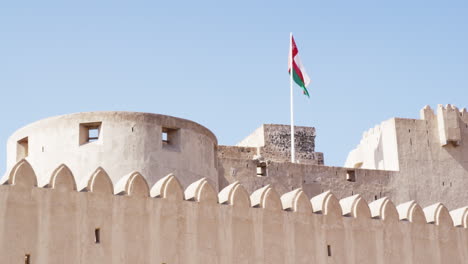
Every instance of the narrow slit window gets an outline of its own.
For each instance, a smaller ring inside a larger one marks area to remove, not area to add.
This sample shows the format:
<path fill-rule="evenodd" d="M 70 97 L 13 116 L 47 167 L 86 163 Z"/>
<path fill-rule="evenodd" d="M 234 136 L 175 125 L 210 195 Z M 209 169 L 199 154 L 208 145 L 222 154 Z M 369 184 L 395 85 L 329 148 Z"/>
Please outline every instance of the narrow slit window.
<path fill-rule="evenodd" d="M 348 170 L 346 176 L 346 180 L 351 182 L 355 182 L 356 181 L 356 177 L 355 172 L 354 170 Z"/>
<path fill-rule="evenodd" d="M 327 245 L 327 251 L 328 257 L 331 257 L 331 246 L 329 245 Z"/>
<path fill-rule="evenodd" d="M 31 259 L 30 254 L 25 254 L 24 261 L 25 259 L 25 264 L 30 264 L 31 263 Z"/>
<path fill-rule="evenodd" d="M 95 243 L 98 244 L 100 243 L 100 228 L 96 228 L 95 231 Z"/>
<path fill-rule="evenodd" d="M 257 168 L 257 176 L 259 177 L 263 177 L 267 176 L 267 168 L 265 163 L 260 163 L 259 165 L 258 163 L 256 170 Z"/>
<path fill-rule="evenodd" d="M 162 141 L 166 143 L 169 143 L 168 137 L 168 133 L 165 131 L 163 131 L 162 134 Z"/>

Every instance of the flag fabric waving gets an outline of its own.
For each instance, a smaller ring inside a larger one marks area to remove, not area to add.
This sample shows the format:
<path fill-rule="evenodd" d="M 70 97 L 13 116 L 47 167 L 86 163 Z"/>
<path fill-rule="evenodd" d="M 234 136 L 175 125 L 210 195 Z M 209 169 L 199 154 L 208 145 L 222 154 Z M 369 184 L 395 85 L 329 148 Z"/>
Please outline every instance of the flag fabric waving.
<path fill-rule="evenodd" d="M 303 93 L 309 97 L 309 93 L 306 87 L 310 84 L 311 80 L 307 74 L 303 65 L 302 64 L 298 55 L 298 50 L 296 44 L 292 35 L 291 36 L 291 49 L 289 53 L 289 61 L 288 70 L 290 75 L 291 73 L 291 67 L 292 69 L 293 79 L 296 84 L 300 86 L 303 90 Z"/>

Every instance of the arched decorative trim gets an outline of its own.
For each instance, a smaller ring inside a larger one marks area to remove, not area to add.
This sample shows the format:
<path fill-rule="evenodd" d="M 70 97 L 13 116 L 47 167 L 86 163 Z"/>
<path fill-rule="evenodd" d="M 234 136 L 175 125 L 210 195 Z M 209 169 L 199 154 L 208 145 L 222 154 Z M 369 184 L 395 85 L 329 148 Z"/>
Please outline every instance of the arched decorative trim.
<path fill-rule="evenodd" d="M 396 207 L 399 215 L 399 219 L 403 221 L 408 221 L 412 223 L 417 223 L 421 224 L 426 223 L 426 221 L 423 210 L 422 209 L 414 200 L 401 204 Z"/>
<path fill-rule="evenodd" d="M 81 191 L 97 193 L 101 193 L 114 194 L 114 187 L 112 181 L 107 173 L 102 167 L 98 167 L 91 175 L 89 178 L 81 182 L 80 186 L 78 186 L 79 190 Z"/>
<path fill-rule="evenodd" d="M 275 210 L 281 210 L 282 206 L 280 198 L 278 194 L 270 185 L 267 185 L 253 192 L 250 197 L 252 207 L 256 207 L 261 208 Z"/>
<path fill-rule="evenodd" d="M 186 189 L 184 193 L 185 199 L 191 201 L 201 202 L 212 203 L 217 203 L 217 195 L 213 188 L 209 183 L 206 178 L 203 178 L 189 185 Z"/>
<path fill-rule="evenodd" d="M 218 195 L 218 200 L 220 204 L 227 204 L 232 205 L 238 207 L 250 207 L 250 199 L 248 194 L 244 187 L 237 181 L 225 187 Z"/>
<path fill-rule="evenodd" d="M 467 206 L 460 208 L 450 211 L 450 214 L 454 223 L 454 226 L 468 228 L 468 206 Z"/>
<path fill-rule="evenodd" d="M 184 198 L 184 193 L 181 185 L 179 181 L 175 176 L 175 175 L 172 173 L 157 181 L 153 187 L 151 189 L 151 197 L 162 198 L 173 200 L 183 200 Z"/>
<path fill-rule="evenodd" d="M 431 205 L 423 209 L 424 213 L 427 223 L 443 226 L 453 226 L 453 221 L 447 208 L 441 203 L 438 203 Z"/>
<path fill-rule="evenodd" d="M 121 178 L 117 184 L 116 183 L 115 193 L 120 195 L 139 196 L 148 197 L 149 195 L 149 188 L 147 183 L 144 177 L 138 172 L 133 172 Z"/>
<path fill-rule="evenodd" d="M 36 187 L 38 186 L 37 177 L 31 165 L 26 159 L 22 159 L 17 163 L 15 165 L 11 170 L 7 177 L 5 176 L 2 180 L 2 184 L 14 185 L 21 186 Z"/>
<path fill-rule="evenodd" d="M 77 190 L 77 187 L 75 179 L 73 174 L 69 168 L 64 164 L 62 164 L 56 168 L 52 174 L 50 179 L 49 186 L 50 188 L 54 189 L 73 190 Z"/>
<path fill-rule="evenodd" d="M 341 206 L 342 210 L 344 216 L 350 216 L 354 218 L 370 218 L 371 216 L 370 210 L 368 205 L 366 201 L 358 194 L 352 196 L 341 199 L 339 202 Z"/>
<path fill-rule="evenodd" d="M 316 196 L 315 196 L 310 200 L 312 205 L 313 211 L 315 213 L 327 215 L 334 215 L 341 216 L 342 214 L 342 210 L 338 199 L 333 194 L 330 190 L 328 190 Z"/>
<path fill-rule="evenodd" d="M 395 222 L 399 220 L 399 216 L 395 206 L 392 202 L 388 197 L 384 197 L 370 203 L 369 206 L 371 212 L 371 216 L 372 218 L 381 219 L 385 221 L 389 220 L 390 221 L 395 221 Z"/>
<path fill-rule="evenodd" d="M 313 210 L 312 205 L 309 199 L 305 193 L 303 191 L 301 187 L 290 192 L 286 193 L 281 196 L 281 201 L 283 210 L 290 211 L 298 212 L 302 213 L 311 214 Z"/>

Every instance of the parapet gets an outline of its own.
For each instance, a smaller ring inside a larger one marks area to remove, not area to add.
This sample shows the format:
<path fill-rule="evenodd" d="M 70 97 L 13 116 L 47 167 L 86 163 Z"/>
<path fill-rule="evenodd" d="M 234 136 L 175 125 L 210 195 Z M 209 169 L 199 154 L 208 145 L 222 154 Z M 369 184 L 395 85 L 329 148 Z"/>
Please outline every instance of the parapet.
<path fill-rule="evenodd" d="M 86 186 L 82 186 L 77 189 L 73 174 L 67 166 L 62 163 L 50 177 L 50 184 L 41 188 L 72 192 L 89 193 L 99 193 L 103 195 L 126 196 L 138 197 L 142 199 L 162 199 L 170 201 L 184 201 L 202 203 L 206 202 L 239 207 L 248 207 L 275 210 L 280 210 L 305 214 L 326 215 L 338 215 L 345 217 L 371 219 L 385 221 L 408 221 L 414 223 L 421 223 L 468 228 L 468 206 L 453 210 L 450 213 L 442 203 L 438 203 L 428 206 L 423 209 L 414 201 L 405 202 L 395 207 L 390 198 L 384 197 L 368 204 L 358 193 L 354 195 L 338 200 L 334 194 L 329 190 L 309 199 L 301 188 L 280 195 L 269 185 L 262 187 L 249 195 L 244 187 L 239 182 L 235 182 L 224 188 L 217 195 L 214 187 L 204 178 L 194 182 L 184 190 L 177 177 L 172 173 L 160 179 L 150 189 L 146 178 L 138 172 L 133 172 L 121 178 L 119 182 L 112 187 L 110 179 L 105 170 L 99 167 L 88 178 Z M 25 188 L 37 188 L 37 177 L 32 167 L 27 160 L 21 160 L 13 168 L 8 175 L 1 179 L 1 185 L 6 186 Z"/>
<path fill-rule="evenodd" d="M 435 115 L 434 111 L 429 106 L 425 106 L 420 112 L 421 119 L 430 122 L 436 122 L 441 146 L 446 146 L 447 144 L 451 144 L 454 146 L 459 146 L 462 139 L 462 128 L 467 128 L 468 116 L 466 108 L 460 110 L 455 106 L 448 104 L 444 106 L 440 104 L 437 107 L 437 111 Z"/>
<path fill-rule="evenodd" d="M 378 263 L 378 259 L 389 259 L 391 263 L 416 263 L 423 258 L 425 263 L 465 263 L 468 250 L 466 239 L 468 228 L 468 206 L 449 212 L 443 204 L 437 203 L 423 209 L 416 202 L 412 201 L 395 206 L 386 196 L 369 204 L 358 193 L 340 200 L 330 191 L 326 191 L 310 199 L 300 187 L 281 195 L 269 184 L 249 194 L 239 181 L 228 185 L 217 194 L 212 184 L 203 177 L 184 189 L 175 173 L 170 173 L 151 186 L 143 175 L 136 171 L 121 177 L 119 182 L 114 185 L 103 168 L 99 167 L 81 183 L 76 186 L 75 175 L 66 164 L 59 165 L 49 177 L 49 184 L 42 187 L 37 185 L 37 175 L 27 160 L 20 160 L 1 182 L 0 189 L 0 226 L 6 226 L 0 238 L 0 261 L 7 263 L 17 263 L 24 251 L 40 263 L 63 263 L 63 259 L 70 258 L 70 263 L 87 263 L 95 261 L 102 263 L 189 263 L 214 263 L 306 263 L 301 261 L 345 263 L 352 258 L 354 263 Z M 101 250 L 118 253 L 110 255 L 102 254 Z M 138 242 L 138 248 L 128 246 Z"/>

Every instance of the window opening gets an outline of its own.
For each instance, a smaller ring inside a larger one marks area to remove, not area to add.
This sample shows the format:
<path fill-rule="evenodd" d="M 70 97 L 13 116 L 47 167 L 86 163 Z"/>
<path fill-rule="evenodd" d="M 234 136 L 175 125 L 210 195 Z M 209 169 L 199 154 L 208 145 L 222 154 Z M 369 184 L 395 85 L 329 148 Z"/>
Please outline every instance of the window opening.
<path fill-rule="evenodd" d="M 79 134 L 80 145 L 84 145 L 83 144 L 95 142 L 99 140 L 101 135 L 101 127 L 102 123 L 100 122 L 96 122 L 92 123 L 84 123 L 80 124 L 80 136 Z"/>
<path fill-rule="evenodd" d="M 346 180 L 351 182 L 355 182 L 356 180 L 355 171 L 353 170 L 348 170 L 346 176 Z"/>
<path fill-rule="evenodd" d="M 262 163 L 257 164 L 257 169 L 256 167 L 257 172 L 257 176 L 262 177 L 267 176 L 267 170 L 266 163 L 264 162 L 260 162 Z"/>
<path fill-rule="evenodd" d="M 169 143 L 168 137 L 168 133 L 165 131 L 163 131 L 162 134 L 162 141 L 165 143 Z"/>
<path fill-rule="evenodd" d="M 327 245 L 327 249 L 328 257 L 331 257 L 331 246 L 329 245 Z"/>
<path fill-rule="evenodd" d="M 30 254 L 26 254 L 24 260 L 25 258 L 25 264 L 30 264 Z"/>
<path fill-rule="evenodd" d="M 18 161 L 27 157 L 28 157 L 29 153 L 29 150 L 28 137 L 26 137 L 18 141 L 17 142 L 17 161 Z"/>
<path fill-rule="evenodd" d="M 99 128 L 97 127 L 89 127 L 88 130 L 88 142 L 93 142 L 98 140 L 99 138 Z"/>
<path fill-rule="evenodd" d="M 95 231 L 95 243 L 98 244 L 100 243 L 100 228 L 96 228 Z"/>
<path fill-rule="evenodd" d="M 174 128 L 162 127 L 161 136 L 163 147 L 172 150 L 179 150 L 180 135 L 179 131 L 181 131 L 177 128 Z"/>
<path fill-rule="evenodd" d="M 376 195 L 374 197 L 376 201 L 378 198 L 378 196 Z"/>

